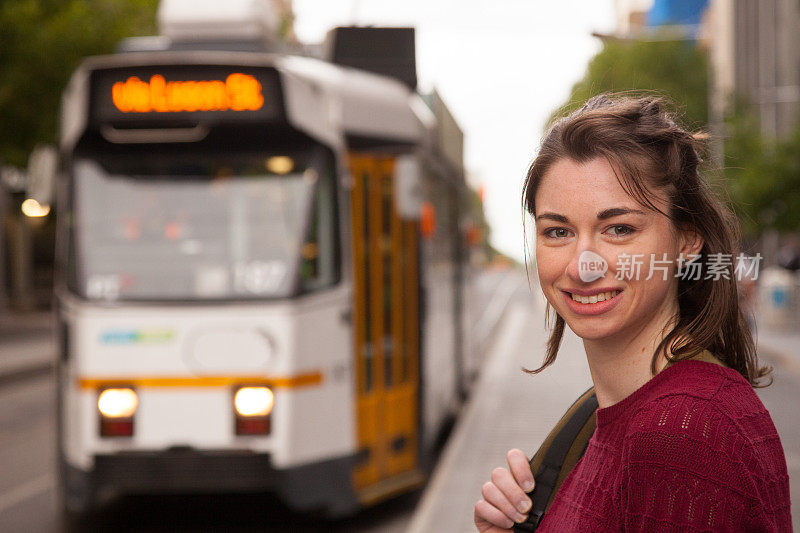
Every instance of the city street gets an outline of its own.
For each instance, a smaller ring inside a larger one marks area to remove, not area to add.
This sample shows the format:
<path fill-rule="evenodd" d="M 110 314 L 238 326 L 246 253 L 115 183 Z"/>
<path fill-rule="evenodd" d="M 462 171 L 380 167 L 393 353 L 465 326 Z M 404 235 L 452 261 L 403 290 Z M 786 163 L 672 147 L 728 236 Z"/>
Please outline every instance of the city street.
<path fill-rule="evenodd" d="M 544 2 L 237 0 L 218 2 L 190 0 L 29 0 L 5 3 L 0 11 L 0 453 L 0 533 L 249 531 L 371 533 L 463 533 L 476 530 L 473 515 L 482 487 L 515 447 L 532 456 L 568 408 L 593 384 L 584 343 L 560 317 L 548 324 L 543 290 L 586 342 L 603 406 L 624 401 L 594 435 L 591 448 L 548 518 L 561 530 L 599 530 L 598 523 L 630 523 L 620 512 L 651 520 L 644 529 L 755 522 L 771 512 L 787 530 L 786 481 L 774 435 L 750 389 L 715 388 L 691 362 L 630 393 L 652 376 L 639 366 L 664 322 L 678 324 L 667 347 L 708 348 L 753 381 L 763 364 L 775 370 L 754 390 L 771 415 L 782 443 L 790 481 L 792 523 L 800 531 L 800 51 L 800 3 L 795 0 L 619 0 Z M 548 353 L 549 325 L 565 331 L 554 363 L 536 374 Z M 725 487 L 757 485 L 741 503 Z M 751 357 L 744 326 L 752 329 L 758 360 Z M 677 435 L 664 425 L 682 419 Z"/>

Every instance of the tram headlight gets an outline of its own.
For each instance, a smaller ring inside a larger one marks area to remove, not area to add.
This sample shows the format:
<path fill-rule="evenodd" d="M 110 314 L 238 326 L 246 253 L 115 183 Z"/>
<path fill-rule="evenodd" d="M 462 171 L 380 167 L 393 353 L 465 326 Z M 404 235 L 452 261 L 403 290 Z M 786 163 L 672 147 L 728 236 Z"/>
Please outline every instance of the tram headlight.
<path fill-rule="evenodd" d="M 138 406 L 138 397 L 135 391 L 130 388 L 109 388 L 102 391 L 98 397 L 98 409 L 103 416 L 109 418 L 131 418 L 134 414 Z"/>
<path fill-rule="evenodd" d="M 274 395 L 271 389 L 264 386 L 244 386 L 237 389 L 234 394 L 233 401 L 235 413 L 235 434 L 240 435 L 265 435 L 270 433 L 270 417 L 274 404 Z"/>
<path fill-rule="evenodd" d="M 138 406 L 138 396 L 132 388 L 124 387 L 116 387 L 103 389 L 98 395 L 97 404 L 99 415 L 99 432 L 102 437 L 131 437 L 133 433 L 133 418 Z"/>
<path fill-rule="evenodd" d="M 240 388 L 235 392 L 234 403 L 238 415 L 245 417 L 258 417 L 268 416 L 272 410 L 274 403 L 274 395 L 268 387 L 253 387 L 249 386 Z"/>
<path fill-rule="evenodd" d="M 287 156 L 274 156 L 267 159 L 265 163 L 267 170 L 273 173 L 283 175 L 287 174 L 294 169 L 294 163 L 293 159 Z"/>

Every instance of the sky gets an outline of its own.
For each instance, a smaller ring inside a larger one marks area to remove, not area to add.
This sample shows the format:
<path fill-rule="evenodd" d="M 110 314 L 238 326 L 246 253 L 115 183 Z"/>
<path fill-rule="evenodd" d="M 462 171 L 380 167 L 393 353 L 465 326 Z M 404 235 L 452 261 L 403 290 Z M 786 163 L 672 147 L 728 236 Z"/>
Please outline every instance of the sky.
<path fill-rule="evenodd" d="M 600 50 L 601 42 L 591 32 L 609 33 L 614 29 L 615 20 L 612 0 L 403 0 L 294 0 L 295 30 L 301 42 L 321 42 L 329 29 L 337 25 L 416 26 L 417 64 L 420 92 L 427 92 L 434 88 L 441 94 L 465 134 L 465 163 L 470 184 L 484 187 L 484 209 L 492 229 L 491 242 L 498 250 L 520 261 L 524 256 L 521 202 L 522 182 L 528 166 L 535 155 L 547 118 L 556 108 L 565 103 L 572 85 L 582 77 L 589 59 Z"/>

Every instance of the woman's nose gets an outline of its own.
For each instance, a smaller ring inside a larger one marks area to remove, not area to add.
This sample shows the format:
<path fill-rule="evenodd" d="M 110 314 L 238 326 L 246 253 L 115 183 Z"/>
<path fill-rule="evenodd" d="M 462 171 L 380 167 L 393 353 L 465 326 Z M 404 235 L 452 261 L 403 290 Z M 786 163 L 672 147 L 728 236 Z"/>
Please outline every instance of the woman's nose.
<path fill-rule="evenodd" d="M 609 267 L 608 259 L 598 251 L 587 246 L 583 246 L 576 249 L 567 267 L 566 275 L 573 281 L 577 283 L 590 283 L 604 277 L 608 271 Z"/>
<path fill-rule="evenodd" d="M 572 256 L 567 266 L 566 273 L 567 277 L 572 281 L 576 283 L 581 283 L 579 264 L 580 259 L 579 258 L 582 250 L 578 249 Z"/>

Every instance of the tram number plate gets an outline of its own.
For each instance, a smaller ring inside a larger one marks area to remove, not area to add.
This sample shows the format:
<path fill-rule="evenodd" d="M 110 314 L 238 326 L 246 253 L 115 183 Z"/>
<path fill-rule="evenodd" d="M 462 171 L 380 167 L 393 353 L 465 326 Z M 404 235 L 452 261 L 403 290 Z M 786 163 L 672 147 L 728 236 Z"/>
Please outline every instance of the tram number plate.
<path fill-rule="evenodd" d="M 237 263 L 234 267 L 234 288 L 237 292 L 242 293 L 259 294 L 270 293 L 278 291 L 283 284 L 288 269 L 285 263 L 281 261 L 251 261 L 244 263 Z"/>

